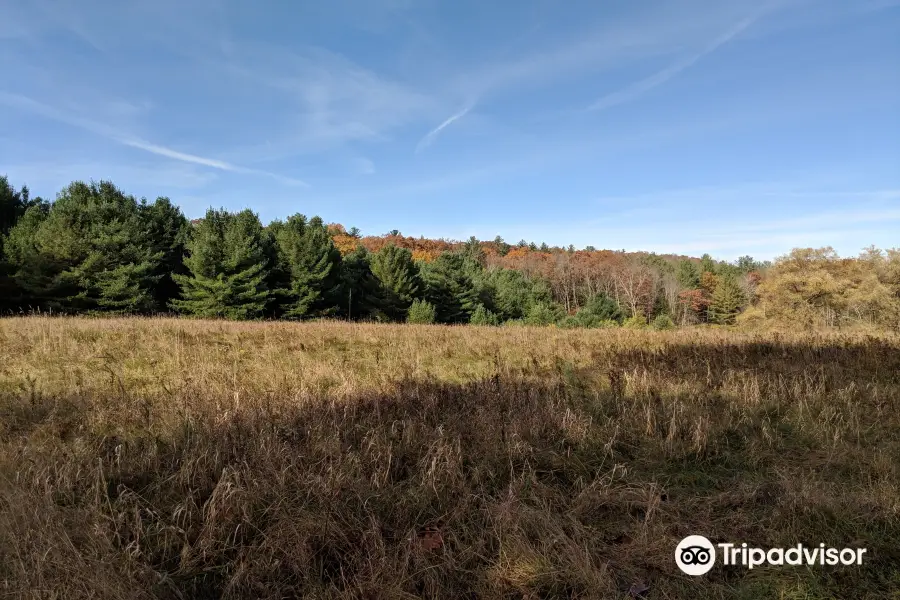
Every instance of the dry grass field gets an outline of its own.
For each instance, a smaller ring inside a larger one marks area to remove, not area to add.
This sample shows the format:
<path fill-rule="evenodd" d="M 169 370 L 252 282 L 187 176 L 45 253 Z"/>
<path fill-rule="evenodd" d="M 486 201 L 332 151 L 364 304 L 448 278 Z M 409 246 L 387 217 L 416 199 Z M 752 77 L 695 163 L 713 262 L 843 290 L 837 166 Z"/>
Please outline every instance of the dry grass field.
<path fill-rule="evenodd" d="M 719 330 L 663 332 L 307 323 L 234 323 L 164 319 L 29 318 L 0 319 L 0 598 L 497 598 L 800 599 L 900 597 L 900 338 L 859 334 L 746 334 Z M 694 532 L 718 540 L 770 547 L 803 544 L 866 547 L 868 560 L 861 566 L 716 568 L 705 576 L 692 578 L 679 572 L 672 555 L 679 540 Z"/>

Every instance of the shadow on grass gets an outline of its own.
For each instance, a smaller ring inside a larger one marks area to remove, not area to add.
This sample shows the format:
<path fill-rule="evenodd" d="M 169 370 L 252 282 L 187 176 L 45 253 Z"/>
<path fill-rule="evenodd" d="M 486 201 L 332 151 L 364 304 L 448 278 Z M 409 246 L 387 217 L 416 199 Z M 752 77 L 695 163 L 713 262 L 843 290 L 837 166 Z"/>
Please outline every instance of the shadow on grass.
<path fill-rule="evenodd" d="M 885 598 L 900 593 L 897 446 L 870 447 L 855 432 L 894 437 L 898 426 L 874 407 L 897 400 L 896 358 L 876 344 L 815 349 L 748 344 L 716 350 L 674 345 L 659 353 L 627 352 L 608 365 L 580 371 L 565 365 L 529 380 L 499 376 L 465 385 L 401 381 L 392 393 L 302 403 L 289 398 L 201 399 L 178 416 L 161 400 L 145 401 L 146 410 L 104 413 L 97 398 L 8 397 L 0 405 L 8 439 L 0 448 L 0 578 L 7 593 L 51 597 L 186 598 L 252 597 L 376 598 L 627 598 L 633 583 L 649 585 L 646 598 Z M 700 579 L 683 575 L 674 565 L 673 550 L 682 537 L 691 534 L 762 547 L 825 544 L 869 548 L 863 567 L 716 568 Z M 839 402 L 863 407 L 851 418 L 831 423 L 828 436 L 817 435 L 813 419 L 835 403 L 832 391 L 853 384 L 856 391 Z M 756 380 L 773 398 L 741 398 L 739 388 L 709 373 L 730 371 Z M 699 392 L 686 395 L 681 382 L 698 384 Z M 786 401 L 803 403 L 805 413 Z"/>

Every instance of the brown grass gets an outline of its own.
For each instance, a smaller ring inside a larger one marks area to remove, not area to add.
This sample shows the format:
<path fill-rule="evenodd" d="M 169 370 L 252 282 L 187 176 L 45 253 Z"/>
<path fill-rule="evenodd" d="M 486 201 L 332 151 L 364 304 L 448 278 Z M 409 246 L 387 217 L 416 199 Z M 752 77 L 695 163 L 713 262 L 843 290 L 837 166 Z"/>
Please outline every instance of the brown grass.
<path fill-rule="evenodd" d="M 0 319 L 0 597 L 55 598 L 628 598 L 633 583 L 649 585 L 646 598 L 900 598 L 900 337 L 849 334 L 785 335 L 693 330 L 665 333 L 625 331 L 344 324 L 231 323 L 161 319 L 32 318 Z M 763 547 L 804 544 L 867 547 L 867 560 L 862 567 L 717 568 L 702 578 L 684 576 L 673 563 L 674 546 L 688 533 Z"/>

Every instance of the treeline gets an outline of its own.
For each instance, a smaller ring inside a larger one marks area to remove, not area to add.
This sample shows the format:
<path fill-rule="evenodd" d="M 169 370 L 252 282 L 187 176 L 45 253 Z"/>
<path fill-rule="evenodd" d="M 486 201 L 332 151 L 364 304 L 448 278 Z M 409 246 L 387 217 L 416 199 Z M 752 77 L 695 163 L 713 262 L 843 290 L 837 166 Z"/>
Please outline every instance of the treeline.
<path fill-rule="evenodd" d="M 752 323 L 792 318 L 802 304 L 804 323 L 838 325 L 852 318 L 887 325 L 900 302 L 897 252 L 869 251 L 865 258 L 844 260 L 836 271 L 834 253 L 811 254 L 802 265 L 793 254 L 770 265 L 745 256 L 733 264 L 702 258 L 550 247 L 522 241 L 512 246 L 502 240 L 457 242 L 404 237 L 397 231 L 365 238 L 358 231 L 299 214 L 264 225 L 252 211 L 211 210 L 191 223 L 169 199 L 138 200 L 108 183 L 71 183 L 51 202 L 31 197 L 26 187 L 17 190 L 0 177 L 0 310 L 9 313 L 40 311 L 71 313 L 150 314 L 172 311 L 188 315 L 234 319 L 300 319 L 324 317 L 395 322 L 558 325 L 562 327 L 649 326 L 659 329 L 698 323 L 733 324 L 739 319 Z M 857 280 L 858 295 L 848 299 L 839 279 L 845 274 Z M 806 282 L 806 273 L 823 266 L 832 283 L 818 285 L 823 273 Z M 810 292 L 796 292 L 797 285 L 810 287 Z"/>

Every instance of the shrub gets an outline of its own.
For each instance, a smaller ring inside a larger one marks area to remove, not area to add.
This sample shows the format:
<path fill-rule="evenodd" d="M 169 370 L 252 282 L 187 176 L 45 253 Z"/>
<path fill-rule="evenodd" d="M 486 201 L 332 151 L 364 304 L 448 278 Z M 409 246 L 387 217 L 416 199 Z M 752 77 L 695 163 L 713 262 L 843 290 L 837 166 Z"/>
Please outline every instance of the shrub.
<path fill-rule="evenodd" d="M 578 312 L 576 316 L 580 319 L 585 327 L 596 327 L 598 322 L 610 320 L 621 322 L 623 315 L 621 308 L 615 300 L 603 294 L 597 294 L 590 299 Z"/>
<path fill-rule="evenodd" d="M 675 324 L 669 316 L 665 314 L 660 314 L 654 319 L 650 325 L 652 329 L 660 331 L 665 330 L 671 330 L 676 328 Z"/>
<path fill-rule="evenodd" d="M 436 315 L 435 307 L 427 301 L 415 299 L 408 310 L 407 322 L 413 324 L 434 324 Z"/>
<path fill-rule="evenodd" d="M 509 319 L 503 322 L 503 327 L 521 327 L 525 325 L 524 319 Z"/>
<path fill-rule="evenodd" d="M 625 321 L 623 324 L 624 327 L 630 329 L 643 329 L 647 328 L 648 324 L 646 319 L 643 314 L 639 311 Z"/>
<path fill-rule="evenodd" d="M 499 319 L 496 314 L 485 308 L 483 304 L 478 306 L 473 313 L 470 319 L 470 324 L 474 325 L 491 326 L 499 326 Z"/>
<path fill-rule="evenodd" d="M 564 329 L 571 329 L 580 328 L 585 326 L 577 316 L 569 315 L 559 321 L 558 326 Z"/>
<path fill-rule="evenodd" d="M 554 324 L 563 317 L 561 308 L 557 304 L 539 303 L 532 306 L 525 318 L 525 323 L 528 325 L 545 326 Z"/>

